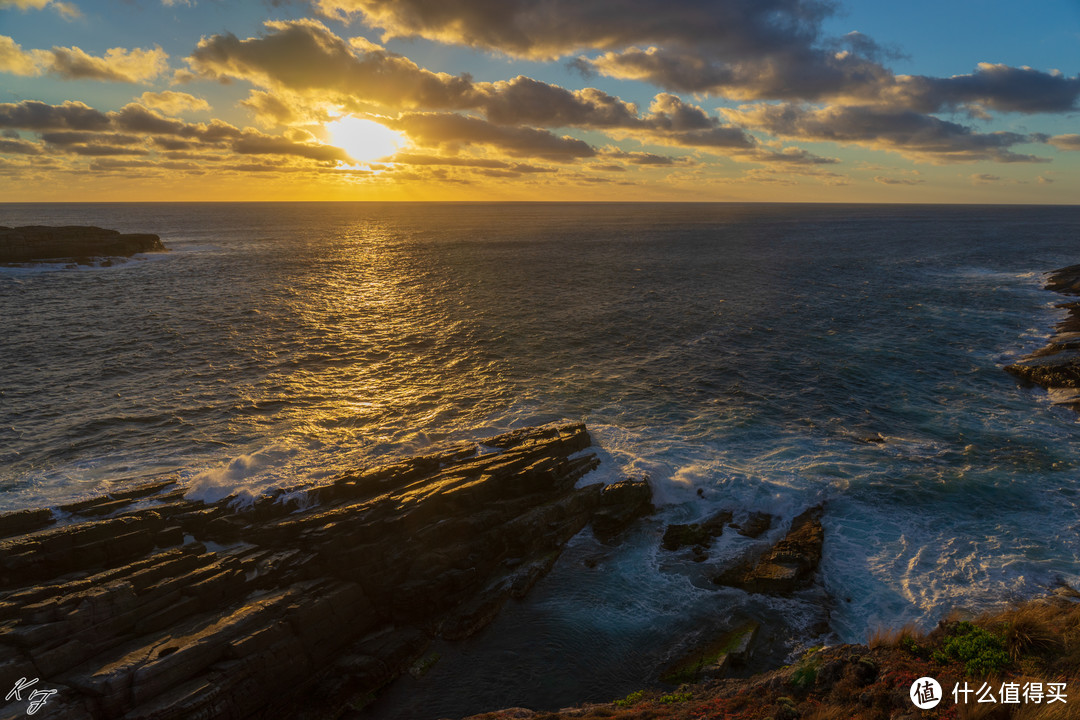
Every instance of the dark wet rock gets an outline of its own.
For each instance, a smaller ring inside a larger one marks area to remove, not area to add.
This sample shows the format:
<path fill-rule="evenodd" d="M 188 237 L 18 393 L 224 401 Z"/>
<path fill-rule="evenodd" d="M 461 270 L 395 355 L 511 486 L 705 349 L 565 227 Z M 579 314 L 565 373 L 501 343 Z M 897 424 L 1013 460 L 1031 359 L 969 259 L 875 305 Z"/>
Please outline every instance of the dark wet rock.
<path fill-rule="evenodd" d="M 668 525 L 662 539 L 662 547 L 667 550 L 674 551 L 686 546 L 699 547 L 706 549 L 711 546 L 712 539 L 722 535 L 724 525 L 732 521 L 733 515 L 732 511 L 722 510 L 701 523 Z"/>
<path fill-rule="evenodd" d="M 53 512 L 49 509 L 34 509 L 32 510 L 22 510 L 0 514 L 0 538 L 23 533 L 46 527 L 54 522 Z"/>
<path fill-rule="evenodd" d="M 771 529 L 773 523 L 774 517 L 768 513 L 755 511 L 748 514 L 747 518 L 740 523 L 732 525 L 740 535 L 752 538 L 757 538 Z"/>
<path fill-rule="evenodd" d="M 652 513 L 655 509 L 652 503 L 652 491 L 647 479 L 637 480 L 628 479 L 605 486 L 600 497 L 600 506 L 594 514 L 592 523 L 595 534 L 602 539 L 609 539 L 628 527 L 634 520 Z"/>
<path fill-rule="evenodd" d="M 753 593 L 788 595 L 811 584 L 821 559 L 824 532 L 820 519 L 824 508 L 819 505 L 805 511 L 794 519 L 787 534 L 755 562 L 743 562 L 714 578 L 714 583 L 738 588 Z"/>
<path fill-rule="evenodd" d="M 16 263 L 102 257 L 128 257 L 138 253 L 166 251 L 159 236 L 151 234 L 122 234 L 118 231 L 89 226 L 24 226 L 15 228 L 0 226 L 0 263 Z"/>
<path fill-rule="evenodd" d="M 1056 325 L 1055 332 L 1048 344 L 1005 368 L 1010 373 L 1025 383 L 1040 386 L 1047 389 L 1074 390 L 1059 398 L 1056 402 L 1080 411 L 1080 303 L 1070 302 L 1056 306 L 1068 310 L 1068 316 Z M 1052 271 L 1044 288 L 1068 295 L 1080 295 L 1080 264 Z"/>
<path fill-rule="evenodd" d="M 554 564 L 566 542 L 602 512 L 623 526 L 648 504 L 647 483 L 625 482 L 603 493 L 599 484 L 578 488 L 576 482 L 599 462 L 585 450 L 592 443 L 583 424 L 518 430 L 482 443 L 499 452 L 482 452 L 476 443 L 341 476 L 319 487 L 305 488 L 310 506 L 277 502 L 283 493 L 272 493 L 245 508 L 185 500 L 171 479 L 120 489 L 107 495 L 66 505 L 58 517 L 49 511 L 20 511 L 0 518 L 0 594 L 0 666 L 65 690 L 47 709 L 93 719 L 333 717 L 415 666 L 434 638 L 463 639 L 489 624 L 509 597 L 522 597 Z"/>
<path fill-rule="evenodd" d="M 744 664 L 748 658 L 761 625 L 755 621 L 749 621 L 695 646 L 662 671 L 660 680 L 672 684 L 678 684 L 722 677 L 732 668 Z"/>

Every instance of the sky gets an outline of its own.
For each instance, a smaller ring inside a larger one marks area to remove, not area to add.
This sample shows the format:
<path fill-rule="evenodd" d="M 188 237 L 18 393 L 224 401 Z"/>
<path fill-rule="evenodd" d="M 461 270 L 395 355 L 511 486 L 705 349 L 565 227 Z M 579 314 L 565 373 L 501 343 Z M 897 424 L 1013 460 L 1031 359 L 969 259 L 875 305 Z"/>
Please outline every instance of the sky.
<path fill-rule="evenodd" d="M 1037 3 L 961 0 L 884 3 L 876 0 L 218 0 L 0 0 L 0 201 L 511 200 L 982 203 L 1077 203 L 1080 188 L 1080 0 L 1047 0 Z"/>

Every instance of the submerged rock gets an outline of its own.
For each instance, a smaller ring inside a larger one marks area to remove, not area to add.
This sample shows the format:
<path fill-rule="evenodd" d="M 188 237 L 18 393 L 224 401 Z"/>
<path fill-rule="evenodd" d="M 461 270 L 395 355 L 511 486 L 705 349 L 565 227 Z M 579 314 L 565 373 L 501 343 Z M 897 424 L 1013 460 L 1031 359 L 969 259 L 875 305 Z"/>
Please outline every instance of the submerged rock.
<path fill-rule="evenodd" d="M 770 513 L 756 511 L 749 513 L 746 519 L 739 523 L 732 525 L 740 535 L 756 539 L 771 529 L 774 518 Z"/>
<path fill-rule="evenodd" d="M 0 226 L 0 263 L 19 263 L 39 261 L 88 259 L 94 257 L 128 257 L 138 253 L 167 251 L 157 234 L 122 234 L 117 231 L 91 226 L 24 226 L 15 228 Z"/>
<path fill-rule="evenodd" d="M 26 511 L 0 516 L 0 530 L 11 536 L 0 542 L 0 663 L 4 677 L 39 677 L 43 687 L 60 690 L 48 703 L 49 716 L 93 719 L 331 717 L 410 669 L 433 664 L 424 654 L 432 638 L 463 639 L 492 621 L 508 597 L 521 597 L 552 567 L 566 542 L 595 518 L 598 508 L 640 508 L 648 499 L 639 485 L 616 487 L 606 502 L 600 484 L 576 488 L 577 481 L 599 463 L 595 455 L 580 453 L 592 444 L 583 424 L 521 430 L 483 442 L 501 451 L 482 454 L 475 443 L 339 477 L 324 485 L 305 489 L 310 507 L 278 502 L 279 492 L 242 509 L 186 499 L 173 481 L 163 481 L 63 507 L 72 523 L 54 527 L 54 513 Z"/>
<path fill-rule="evenodd" d="M 663 548 L 670 551 L 676 551 L 685 546 L 699 547 L 703 549 L 710 547 L 712 539 L 722 535 L 724 525 L 730 522 L 733 518 L 733 512 L 726 510 L 722 510 L 701 523 L 668 525 L 661 542 Z"/>

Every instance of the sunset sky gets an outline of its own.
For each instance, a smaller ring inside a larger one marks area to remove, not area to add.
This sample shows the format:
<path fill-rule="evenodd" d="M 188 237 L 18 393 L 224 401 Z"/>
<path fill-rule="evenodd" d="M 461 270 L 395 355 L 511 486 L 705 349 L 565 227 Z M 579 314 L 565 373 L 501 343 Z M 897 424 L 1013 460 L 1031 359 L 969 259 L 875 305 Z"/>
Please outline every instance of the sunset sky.
<path fill-rule="evenodd" d="M 1077 0 L 1039 2 L 822 0 L 268 0 L 0 0 L 0 201 L 271 200 L 631 200 L 1076 203 L 1080 194 L 1080 4 Z"/>

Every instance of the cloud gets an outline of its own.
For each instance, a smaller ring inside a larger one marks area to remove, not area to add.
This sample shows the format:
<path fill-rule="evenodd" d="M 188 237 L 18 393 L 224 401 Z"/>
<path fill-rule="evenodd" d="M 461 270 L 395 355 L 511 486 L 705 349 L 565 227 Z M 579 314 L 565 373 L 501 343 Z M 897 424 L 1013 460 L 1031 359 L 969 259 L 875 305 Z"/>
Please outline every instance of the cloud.
<path fill-rule="evenodd" d="M 508 148 L 532 148 L 546 157 L 585 156 L 585 143 L 574 143 L 538 129 L 564 127 L 621 131 L 622 137 L 634 136 L 668 145 L 709 148 L 713 151 L 754 147 L 756 141 L 743 130 L 722 125 L 718 119 L 670 94 L 657 95 L 647 115 L 640 115 L 636 106 L 595 88 L 571 90 L 522 76 L 505 81 L 474 83 L 470 77 L 434 73 L 361 37 L 345 42 L 318 21 L 268 21 L 264 35 L 242 40 L 230 34 L 204 38 L 188 60 L 192 72 L 202 77 L 221 80 L 246 79 L 268 90 L 253 90 L 242 104 L 252 110 L 259 125 L 267 127 L 328 121 L 331 114 L 363 111 L 373 105 L 398 111 L 478 111 L 486 117 L 485 136 L 493 144 Z M 430 139 L 434 123 L 444 132 L 453 125 L 458 132 L 470 131 L 452 142 L 481 144 L 476 118 L 453 119 L 431 115 L 422 124 L 414 114 L 408 122 Z M 498 130 L 494 125 L 514 129 Z"/>
<path fill-rule="evenodd" d="M 24 51 L 11 37 L 0 35 L 0 72 L 24 76 L 35 76 L 41 73 L 33 55 Z"/>
<path fill-rule="evenodd" d="M 0 10 L 11 8 L 15 8 L 23 11 L 32 10 L 41 10 L 47 7 L 54 9 L 67 19 L 73 19 L 81 16 L 81 12 L 74 4 L 57 0 L 0 0 Z"/>
<path fill-rule="evenodd" d="M 510 163 L 500 160 L 489 158 L 459 157 L 450 157 L 398 152 L 386 161 L 395 164 L 418 165 L 428 166 L 433 165 L 488 168 L 493 169 L 506 169 L 512 167 Z"/>
<path fill-rule="evenodd" d="M 168 55 L 159 47 L 152 49 L 134 49 L 114 48 L 107 50 L 104 57 L 93 57 L 77 47 L 55 47 L 50 50 L 33 50 L 25 51 L 9 37 L 0 35 L 0 71 L 26 76 L 35 76 L 46 72 L 67 80 L 89 79 L 133 83 L 151 80 L 168 70 Z"/>
<path fill-rule="evenodd" d="M 835 106 L 816 108 L 790 104 L 759 104 L 721 112 L 732 122 L 766 132 L 775 136 L 851 144 L 898 152 L 908 156 L 940 163 L 991 160 L 999 162 L 1047 162 L 1044 158 L 1014 153 L 1009 148 L 1015 145 L 1039 141 L 1040 137 L 1009 132 L 979 133 L 966 126 L 911 111 L 899 111 L 858 106 Z"/>
<path fill-rule="evenodd" d="M 41 133 L 42 140 L 53 145 L 66 146 L 91 143 L 123 146 L 136 144 L 142 142 L 142 138 L 132 135 L 98 133 L 73 131 L 55 131 Z"/>
<path fill-rule="evenodd" d="M 508 55 L 536 59 L 553 59 L 586 49 L 618 49 L 635 44 L 674 44 L 712 48 L 714 52 L 744 57 L 807 42 L 816 36 L 819 23 L 833 11 L 831 3 L 813 0 L 669 0 L 661 7 L 648 0 L 427 0 L 317 0 L 317 7 L 324 13 L 341 17 L 358 15 L 367 26 L 383 28 L 385 37 L 422 37 L 440 42 L 494 50 Z"/>
<path fill-rule="evenodd" d="M 114 48 L 107 50 L 104 57 L 96 57 L 89 55 L 77 47 L 65 48 L 54 47 L 51 51 L 44 51 L 52 56 L 51 62 L 46 65 L 47 71 L 66 79 L 91 79 L 108 81 L 136 83 L 150 80 L 168 71 L 167 54 L 159 47 L 152 49 L 132 49 Z"/>
<path fill-rule="evenodd" d="M 142 105 L 175 115 L 187 111 L 199 111 L 210 110 L 210 105 L 205 99 L 196 97 L 187 93 L 173 91 L 149 92 L 144 92 L 137 100 Z"/>
<path fill-rule="evenodd" d="M 1057 135 L 1049 138 L 1048 142 L 1055 147 L 1061 150 L 1080 151 L 1080 134 L 1066 134 L 1062 135 Z"/>
<path fill-rule="evenodd" d="M 0 153 L 9 154 L 38 155 L 42 152 L 40 145 L 16 138 L 17 139 L 0 139 Z"/>
<path fill-rule="evenodd" d="M 919 178 L 897 178 L 882 176 L 875 176 L 874 181 L 880 184 L 898 186 L 896 185 L 910 186 L 924 183 L 926 180 Z"/>
<path fill-rule="evenodd" d="M 150 155 L 158 149 L 191 151 L 188 157 L 213 162 L 230 153 L 243 156 L 268 155 L 332 164 L 352 162 L 345 151 L 332 145 L 310 142 L 279 135 L 268 135 L 252 129 L 241 130 L 218 119 L 205 123 L 190 123 L 164 116 L 152 109 L 136 103 L 127 104 L 118 111 L 102 113 L 82 103 L 68 102 L 54 107 L 34 100 L 15 104 L 0 104 L 0 128 L 27 130 L 39 133 L 45 146 L 50 152 L 88 156 Z M 0 152 L 33 154 L 30 145 L 15 137 Z M 199 155 L 199 150 L 209 152 L 214 156 Z M 158 167 L 168 167 L 157 161 Z M 301 132 L 298 136 L 311 137 Z"/>
<path fill-rule="evenodd" d="M 1001 181 L 1003 177 L 987 173 L 977 173 L 969 176 L 973 184 L 979 185 L 984 184 L 993 184 Z"/>
<path fill-rule="evenodd" d="M 1080 76 L 1067 77 L 1058 72 L 1045 73 L 1028 67 L 1016 68 L 1001 64 L 980 63 L 974 73 L 943 78 L 919 76 L 899 76 L 895 88 L 890 88 L 886 95 L 893 103 L 922 112 L 935 112 L 968 104 L 985 107 L 993 110 L 1026 113 L 1051 113 L 1068 112 L 1077 109 L 1077 101 L 1080 96 Z"/>
<path fill-rule="evenodd" d="M 262 87 L 299 93 L 319 93 L 320 97 L 346 105 L 352 105 L 356 99 L 401 108 L 455 109 L 471 106 L 472 84 L 468 77 L 429 72 L 411 61 L 370 43 L 361 43 L 358 49 L 338 37 L 321 23 L 307 19 L 291 21 L 269 21 L 264 24 L 270 32 L 261 36 L 242 40 L 231 34 L 217 35 L 202 39 L 187 61 L 193 73 L 200 77 L 225 81 L 232 78 L 248 80 Z M 335 93 L 334 97 L 325 98 L 325 90 Z"/>
<path fill-rule="evenodd" d="M 829 98 L 865 98 L 877 95 L 881 87 L 893 81 L 892 73 L 876 62 L 848 51 L 832 52 L 806 45 L 795 45 L 789 48 L 778 49 L 765 56 L 718 60 L 695 49 L 690 50 L 649 47 L 644 49 L 633 47 L 616 52 L 608 52 L 595 58 L 580 57 L 572 63 L 575 67 L 615 78 L 646 82 L 673 91 L 715 95 L 738 99 L 784 99 L 817 100 Z"/>
<path fill-rule="evenodd" d="M 255 131 L 245 131 L 233 144 L 233 150 L 240 154 L 248 155 L 253 154 L 291 155 L 323 162 L 340 163 L 350 163 L 352 160 L 344 150 L 330 145 L 299 143 L 283 137 L 266 135 Z"/>
<path fill-rule="evenodd" d="M 817 0 L 669 0 L 660 10 L 652 0 L 351 0 L 318 0 L 317 6 L 323 13 L 341 18 L 357 17 L 369 26 L 383 28 L 385 38 L 417 36 L 440 42 L 487 49 L 518 57 L 549 60 L 579 52 L 600 51 L 600 56 L 580 56 L 571 64 L 584 72 L 647 82 L 668 91 L 714 95 L 743 100 L 831 101 L 852 104 L 873 104 L 928 113 L 962 108 L 976 116 L 989 110 L 1029 113 L 1075 110 L 1080 92 L 1080 77 L 981 62 L 973 73 L 943 78 L 896 75 L 881 62 L 901 55 L 857 31 L 838 37 L 824 37 L 821 31 L 822 21 L 835 13 L 835 3 Z"/>
<path fill-rule="evenodd" d="M 511 80 L 474 85 L 473 106 L 482 109 L 489 120 L 501 124 L 520 124 L 525 123 L 550 127 L 589 127 L 593 128 L 634 126 L 639 120 L 636 106 L 595 88 L 589 88 L 573 91 L 519 75 Z"/>
<path fill-rule="evenodd" d="M 58 129 L 85 130 L 104 130 L 110 126 L 110 119 L 104 114 L 80 102 L 68 101 L 56 106 L 36 101 L 24 101 L 17 104 L 9 103 L 0 103 L 0 127 L 32 130 L 36 131 Z"/>
<path fill-rule="evenodd" d="M 406 113 L 397 118 L 383 121 L 387 126 L 405 133 L 419 145 L 453 149 L 460 146 L 481 145 L 495 148 L 510 155 L 536 157 L 565 162 L 595 156 L 597 151 L 582 140 L 566 136 L 558 136 L 548 131 L 534 128 L 500 126 L 479 118 L 451 113 Z"/>

